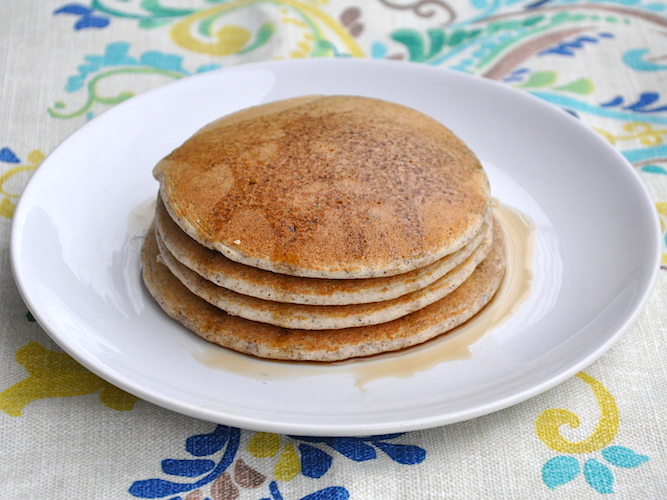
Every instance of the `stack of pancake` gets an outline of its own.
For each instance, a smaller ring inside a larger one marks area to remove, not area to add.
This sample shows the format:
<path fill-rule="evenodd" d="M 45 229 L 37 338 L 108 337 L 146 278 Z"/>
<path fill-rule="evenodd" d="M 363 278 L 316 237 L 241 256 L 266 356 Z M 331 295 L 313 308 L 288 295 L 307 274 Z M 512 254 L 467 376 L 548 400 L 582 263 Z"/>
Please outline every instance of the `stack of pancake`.
<path fill-rule="evenodd" d="M 204 127 L 155 166 L 154 174 L 160 185 L 154 223 L 147 234 L 142 251 L 143 278 L 147 288 L 166 313 L 203 338 L 227 348 L 260 357 L 287 360 L 333 361 L 403 349 L 441 335 L 473 317 L 490 301 L 500 284 L 506 267 L 502 230 L 492 216 L 488 179 L 476 156 L 445 126 L 421 113 L 395 103 L 355 96 L 304 96 L 249 108 L 224 117 Z"/>

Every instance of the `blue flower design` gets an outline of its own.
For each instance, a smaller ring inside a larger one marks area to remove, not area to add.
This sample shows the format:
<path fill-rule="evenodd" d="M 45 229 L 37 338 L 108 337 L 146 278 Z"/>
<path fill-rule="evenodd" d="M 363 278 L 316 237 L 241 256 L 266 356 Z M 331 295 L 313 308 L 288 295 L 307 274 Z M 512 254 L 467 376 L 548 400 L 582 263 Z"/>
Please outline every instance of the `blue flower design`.
<path fill-rule="evenodd" d="M 302 497 L 300 500 L 347 500 L 350 496 L 348 491 L 346 488 L 338 486 L 333 486 L 331 487 L 327 487 Z M 278 487 L 277 482 L 272 481 L 269 486 L 270 497 L 261 498 L 261 500 L 285 500 Z"/>
<path fill-rule="evenodd" d="M 238 477 L 239 468 L 243 469 L 242 475 L 255 477 L 252 481 L 238 484 L 247 488 L 255 488 L 265 484 L 266 477 L 246 464 L 238 455 L 242 430 L 218 424 L 212 432 L 194 435 L 186 439 L 184 447 L 188 457 L 168 458 L 161 460 L 161 469 L 166 478 L 151 478 L 133 482 L 127 491 L 136 498 L 167 498 L 171 500 L 182 500 L 182 495 L 209 486 L 212 492 L 221 487 L 235 489 L 232 477 Z M 426 455 L 425 450 L 417 446 L 390 442 L 403 434 L 387 434 L 360 438 L 349 437 L 339 438 L 289 437 L 299 443 L 301 473 L 308 478 L 318 479 L 327 473 L 333 462 L 333 456 L 326 450 L 314 445 L 323 445 L 356 462 L 362 462 L 378 458 L 377 449 L 398 463 L 411 465 L 422 462 Z M 346 500 L 351 496 L 344 486 L 329 486 L 308 494 L 299 500 Z M 268 482 L 268 495 L 261 500 L 285 500 L 276 481 Z"/>
<path fill-rule="evenodd" d="M 21 161 L 11 149 L 7 147 L 0 148 L 0 161 L 8 163 L 19 163 Z"/>
<path fill-rule="evenodd" d="M 65 14 L 76 16 L 79 18 L 74 25 L 74 30 L 80 30 L 90 28 L 95 28 L 99 29 L 107 27 L 110 23 L 109 18 L 95 13 L 95 10 L 83 5 L 75 3 L 67 4 L 54 11 L 54 15 Z"/>
<path fill-rule="evenodd" d="M 604 107 L 619 107 L 624 110 L 634 111 L 640 113 L 653 113 L 667 111 L 667 105 L 655 105 L 660 99 L 660 94 L 656 92 L 646 92 L 642 92 L 633 104 L 625 104 L 625 98 L 621 96 L 617 96 L 610 100 L 600 105 Z"/>
<path fill-rule="evenodd" d="M 581 50 L 588 44 L 595 44 L 599 43 L 600 39 L 607 38 L 612 38 L 615 36 L 611 33 L 605 32 L 597 33 L 597 36 L 593 35 L 581 35 L 570 41 L 566 41 L 544 50 L 538 53 L 539 56 L 552 55 L 567 56 L 571 57 L 575 55 L 576 51 Z"/>
<path fill-rule="evenodd" d="M 377 450 L 381 451 L 394 461 L 404 465 L 414 465 L 423 462 L 426 457 L 426 451 L 419 446 L 394 443 L 388 442 L 402 435 L 402 433 L 394 434 L 377 435 L 366 437 L 344 437 L 330 438 L 308 437 L 292 437 L 303 442 L 298 446 L 301 454 L 301 462 L 302 472 L 306 477 L 318 478 L 324 475 L 329 469 L 334 459 L 330 454 L 318 447 L 313 446 L 313 444 L 322 444 L 356 462 L 362 462 L 378 458 Z"/>
<path fill-rule="evenodd" d="M 137 481 L 130 486 L 129 493 L 137 498 L 162 498 L 194 490 L 212 482 L 220 476 L 233 462 L 239 447 L 240 435 L 240 429 L 219 425 L 210 433 L 191 436 L 186 440 L 185 449 L 194 458 L 180 459 L 167 459 L 162 461 L 162 471 L 167 475 L 196 480 L 192 481 L 180 481 L 157 478 Z M 205 458 L 200 457 L 212 457 L 221 452 L 217 459 Z M 171 497 L 175 499 L 180 497 Z"/>

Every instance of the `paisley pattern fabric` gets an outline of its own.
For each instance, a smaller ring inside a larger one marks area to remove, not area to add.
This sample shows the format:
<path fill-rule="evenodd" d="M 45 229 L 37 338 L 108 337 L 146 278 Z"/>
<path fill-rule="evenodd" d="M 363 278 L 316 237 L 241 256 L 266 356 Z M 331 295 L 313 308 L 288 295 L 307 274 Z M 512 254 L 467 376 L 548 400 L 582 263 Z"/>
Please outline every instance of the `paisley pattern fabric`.
<path fill-rule="evenodd" d="M 31 0 L 5 4 L 0 19 L 1 59 L 0 210 L 2 334 L 0 338 L 0 419 L 3 498 L 161 498 L 170 500 L 412 498 L 598 498 L 602 495 L 636 499 L 667 498 L 667 411 L 667 366 L 664 361 L 667 293 L 667 2 L 657 0 L 157 0 Z M 418 432 L 348 438 L 320 438 L 262 433 L 203 422 L 153 406 L 100 379 L 60 350 L 36 323 L 13 282 L 8 256 L 11 221 L 22 187 L 47 154 L 76 129 L 114 105 L 158 85 L 199 73 L 249 62 L 302 57 L 358 57 L 401 60 L 453 69 L 493 80 L 531 94 L 571 113 L 621 152 L 634 167 L 653 200 L 661 223 L 662 268 L 654 295 L 630 332 L 600 361 L 557 388 L 507 410 L 471 421 Z"/>

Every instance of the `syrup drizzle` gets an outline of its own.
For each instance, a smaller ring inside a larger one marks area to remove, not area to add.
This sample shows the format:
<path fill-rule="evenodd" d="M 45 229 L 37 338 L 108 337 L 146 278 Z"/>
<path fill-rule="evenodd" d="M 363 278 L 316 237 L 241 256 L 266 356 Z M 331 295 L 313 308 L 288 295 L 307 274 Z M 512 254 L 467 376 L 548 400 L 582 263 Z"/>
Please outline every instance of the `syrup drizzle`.
<path fill-rule="evenodd" d="M 193 356 L 203 365 L 241 376 L 265 380 L 282 380 L 321 375 L 342 374 L 353 378 L 357 387 L 362 388 L 368 383 L 381 378 L 406 377 L 428 370 L 441 363 L 466 359 L 472 356 L 471 347 L 511 317 L 528 297 L 532 286 L 533 276 L 532 269 L 535 233 L 533 224 L 527 216 L 494 200 L 493 207 L 494 214 L 504 229 L 507 260 L 507 269 L 500 287 L 494 297 L 486 307 L 466 323 L 437 338 L 401 351 L 331 363 L 275 361 L 255 358 L 219 347 L 202 340 L 197 349 L 190 348 Z"/>

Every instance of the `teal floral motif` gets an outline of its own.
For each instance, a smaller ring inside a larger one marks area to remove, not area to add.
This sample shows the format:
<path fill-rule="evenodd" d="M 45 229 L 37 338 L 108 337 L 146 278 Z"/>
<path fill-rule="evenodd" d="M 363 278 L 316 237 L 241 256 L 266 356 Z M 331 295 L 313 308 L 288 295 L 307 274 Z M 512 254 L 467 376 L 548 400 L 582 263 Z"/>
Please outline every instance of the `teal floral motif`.
<path fill-rule="evenodd" d="M 667 169 L 658 165 L 646 165 L 642 167 L 641 166 L 641 170 L 645 172 L 654 174 L 663 175 L 667 175 Z"/>
<path fill-rule="evenodd" d="M 93 109 L 96 105 L 111 106 L 119 103 L 133 96 L 133 91 L 124 91 L 112 96 L 101 96 L 98 90 L 98 86 L 102 80 L 125 74 L 161 75 L 170 80 L 175 80 L 196 73 L 218 68 L 217 64 L 204 65 L 191 72 L 182 67 L 182 56 L 155 51 L 147 51 L 136 57 L 129 55 L 130 44 L 126 42 L 114 42 L 108 44 L 104 53 L 100 55 L 85 55 L 84 63 L 79 66 L 77 74 L 69 77 L 65 89 L 68 93 L 72 93 L 85 89 L 89 96 L 83 105 L 72 111 L 67 110 L 67 105 L 61 101 L 55 103 L 48 111 L 50 115 L 56 118 L 67 119 L 76 117 L 86 114 L 89 119 L 93 117 Z"/>
<path fill-rule="evenodd" d="M 550 103 L 574 112 L 580 112 L 624 122 L 633 122 L 638 120 L 636 111 L 630 110 L 620 109 L 616 107 L 605 106 L 584 101 L 575 97 L 568 95 L 540 90 L 530 90 L 531 94 Z M 657 124 L 667 124 L 667 116 L 645 114 L 641 119 L 646 122 Z"/>
<path fill-rule="evenodd" d="M 586 482 L 600 494 L 613 493 L 614 474 L 611 468 L 600 460 L 592 458 L 585 461 L 582 468 L 580 462 L 572 456 L 557 456 L 547 461 L 542 468 L 542 480 L 550 489 L 554 489 L 573 480 L 583 472 Z M 628 448 L 619 446 L 609 446 L 601 451 L 603 459 L 612 466 L 623 468 L 632 468 L 637 467 L 649 460 L 649 456 L 641 455 Z"/>
<path fill-rule="evenodd" d="M 544 410 L 536 419 L 535 426 L 537 437 L 547 446 L 561 454 L 550 459 L 542 466 L 541 473 L 542 480 L 547 487 L 553 490 L 572 481 L 582 474 L 587 484 L 600 494 L 613 493 L 615 478 L 613 467 L 627 469 L 637 467 L 649 460 L 649 456 L 638 454 L 630 448 L 611 444 L 617 434 L 620 423 L 618 408 L 615 399 L 602 383 L 584 372 L 580 372 L 576 376 L 587 384 L 593 392 L 599 407 L 600 418 L 596 427 L 588 437 L 580 441 L 571 441 L 563 436 L 560 430 L 565 424 L 571 428 L 577 428 L 580 424 L 580 418 L 569 410 L 558 408 Z M 589 455 L 600 451 L 601 459 Z M 578 459 L 575 454 L 585 455 Z"/>
<path fill-rule="evenodd" d="M 446 63 L 456 69 L 474 73 L 490 71 L 498 61 L 510 57 L 509 61 L 521 62 L 520 58 L 535 54 L 543 56 L 548 55 L 573 56 L 576 51 L 583 50 L 587 45 L 600 43 L 605 39 L 614 38 L 613 34 L 604 30 L 597 33 L 589 33 L 596 26 L 616 23 L 615 17 L 573 12 L 554 7 L 543 12 L 532 8 L 485 17 L 479 16 L 440 28 L 432 28 L 422 32 L 413 28 L 395 30 L 389 37 L 405 46 L 409 60 L 434 64 Z M 493 72 L 487 76 L 496 77 Z M 586 20 L 591 25 L 583 25 Z"/>
<path fill-rule="evenodd" d="M 662 64 L 654 61 L 658 57 L 650 57 L 651 50 L 647 48 L 638 48 L 636 49 L 628 50 L 623 55 L 623 60 L 626 65 L 637 71 L 662 71 L 667 70 L 667 64 Z"/>
<path fill-rule="evenodd" d="M 610 469 L 606 465 L 595 459 L 588 459 L 584 465 L 584 476 L 589 485 L 591 485 L 598 493 L 605 494 L 613 493 L 614 476 Z"/>
<path fill-rule="evenodd" d="M 628 448 L 620 446 L 609 446 L 601 451 L 603 458 L 616 467 L 629 468 L 634 468 L 649 460 L 647 456 L 638 454 Z"/>
<path fill-rule="evenodd" d="M 399 28 L 390 33 L 389 38 L 404 48 L 401 54 L 393 53 L 391 42 L 375 41 L 372 46 L 371 54 L 375 57 L 407 58 L 411 61 L 437 65 L 444 64 L 451 68 L 500 80 L 506 77 L 530 57 L 561 56 L 571 57 L 593 45 L 597 45 L 616 38 L 615 27 L 632 24 L 636 19 L 660 29 L 664 26 L 664 4 L 651 2 L 602 0 L 595 2 L 574 2 L 566 0 L 546 0 L 532 2 L 475 0 L 470 3 L 478 11 L 464 19 L 453 6 L 447 5 L 450 19 L 443 24 L 423 30 L 412 28 Z M 660 54 L 648 54 L 648 49 L 640 48 L 625 55 L 626 63 L 641 66 L 641 70 L 656 70 L 661 68 Z M 402 8 L 386 0 L 382 2 L 389 7 Z"/>
<path fill-rule="evenodd" d="M 581 468 L 579 462 L 576 458 L 569 456 L 557 456 L 547 461 L 542 469 L 542 478 L 544 482 L 549 488 L 554 489 L 573 480 L 581 471 Z"/>
<path fill-rule="evenodd" d="M 547 18 L 542 14 L 528 16 L 524 19 L 491 21 L 487 23 L 478 23 L 472 26 L 470 22 L 460 23 L 455 27 L 448 26 L 440 28 L 436 27 L 429 29 L 424 32 L 410 28 L 397 29 L 390 34 L 391 39 L 401 44 L 406 48 L 409 61 L 438 65 L 452 60 L 462 55 L 467 56 L 459 61 L 455 68 L 471 72 L 479 69 L 486 65 L 503 47 L 509 45 L 518 38 L 524 37 L 533 32 L 536 26 L 544 25 Z"/>
<path fill-rule="evenodd" d="M 626 150 L 622 151 L 623 154 L 630 163 L 637 164 L 645 164 L 649 162 L 664 161 L 667 159 L 667 144 L 662 144 L 652 147 L 636 148 L 638 149 Z"/>

